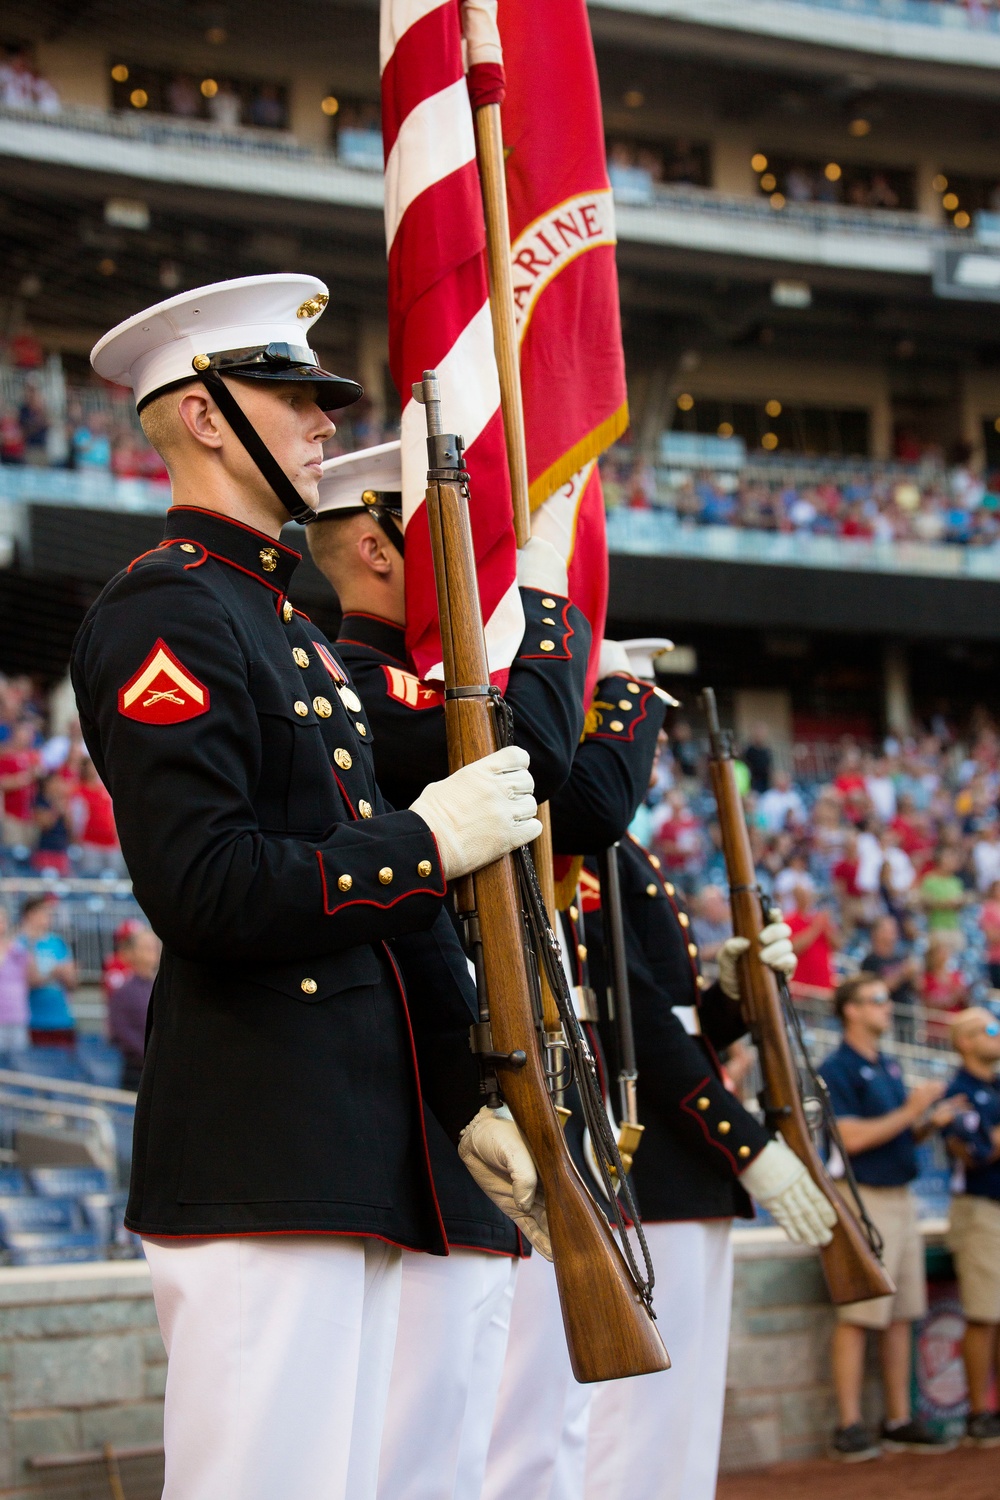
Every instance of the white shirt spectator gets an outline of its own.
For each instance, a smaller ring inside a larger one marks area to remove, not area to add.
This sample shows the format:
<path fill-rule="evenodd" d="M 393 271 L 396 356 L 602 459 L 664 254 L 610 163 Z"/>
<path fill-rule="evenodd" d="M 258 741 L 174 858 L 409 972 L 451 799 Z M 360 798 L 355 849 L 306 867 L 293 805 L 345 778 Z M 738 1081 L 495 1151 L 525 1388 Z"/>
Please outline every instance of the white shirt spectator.
<path fill-rule="evenodd" d="M 894 895 L 905 895 L 915 883 L 916 873 L 910 857 L 901 848 L 890 846 L 883 849 L 883 864 L 888 867 L 887 882 Z"/>
<path fill-rule="evenodd" d="M 977 888 L 980 892 L 985 893 L 995 881 L 1000 880 L 1000 839 L 995 828 L 991 836 L 979 838 L 973 849 L 973 863 Z"/>
<path fill-rule="evenodd" d="M 789 785 L 776 784 L 761 795 L 757 804 L 757 814 L 760 825 L 769 834 L 778 833 L 785 828 L 789 819 L 795 824 L 803 824 L 806 820 L 806 811 L 802 798 L 796 789 Z"/>
<path fill-rule="evenodd" d="M 873 892 L 878 890 L 881 870 L 884 860 L 884 853 L 880 840 L 871 832 L 863 832 L 858 835 L 857 844 L 858 865 L 856 883 L 859 889 L 866 892 Z"/>
<path fill-rule="evenodd" d="M 897 805 L 895 782 L 889 775 L 871 775 L 866 778 L 866 789 L 879 821 L 883 823 L 891 822 L 896 815 Z"/>

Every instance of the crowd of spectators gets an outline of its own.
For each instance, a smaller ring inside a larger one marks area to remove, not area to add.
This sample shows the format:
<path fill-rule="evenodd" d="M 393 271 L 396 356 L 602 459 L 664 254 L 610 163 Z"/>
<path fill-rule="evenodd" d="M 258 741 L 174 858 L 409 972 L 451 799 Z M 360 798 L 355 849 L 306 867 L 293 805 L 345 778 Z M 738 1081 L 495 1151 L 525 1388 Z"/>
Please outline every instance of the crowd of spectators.
<path fill-rule="evenodd" d="M 783 910 L 799 960 L 794 987 L 802 999 L 827 999 L 843 976 L 861 969 L 879 976 L 892 995 L 900 1038 L 934 1044 L 946 1038 L 951 1016 L 1000 987 L 1000 734 L 984 719 L 966 744 L 941 725 L 936 733 L 866 748 L 846 740 L 833 775 L 824 780 L 797 782 L 777 765 L 763 725 L 744 747 L 736 768 L 743 784 L 760 887 Z M 670 879 L 692 898 L 694 931 L 708 963 L 728 932 L 725 870 L 714 804 L 698 744 L 686 724 L 679 725 L 633 831 L 658 854 Z"/>
<path fill-rule="evenodd" d="M 811 481 L 773 478 L 764 473 L 695 471 L 673 482 L 650 466 L 609 458 L 601 468 L 607 506 L 668 512 L 685 526 L 724 526 L 748 530 L 888 542 L 948 543 L 966 546 L 988 546 L 1000 541 L 1000 496 L 995 475 L 985 482 L 963 462 L 949 468 L 924 466 L 904 478 L 888 473 L 880 475 L 876 465 L 865 463 L 845 477 Z"/>

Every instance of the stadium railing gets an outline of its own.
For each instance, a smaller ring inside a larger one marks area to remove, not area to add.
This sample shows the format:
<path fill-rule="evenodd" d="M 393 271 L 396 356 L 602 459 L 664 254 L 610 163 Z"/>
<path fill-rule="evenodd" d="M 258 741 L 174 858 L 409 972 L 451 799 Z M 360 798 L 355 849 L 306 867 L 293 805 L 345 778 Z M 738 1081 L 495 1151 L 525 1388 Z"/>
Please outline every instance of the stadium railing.
<path fill-rule="evenodd" d="M 0 903 L 5 909 L 12 926 L 16 926 L 23 901 L 30 896 L 50 893 L 60 898 L 53 906 L 53 928 L 68 944 L 76 961 L 78 977 L 82 984 L 98 983 L 102 975 L 104 960 L 112 950 L 115 929 L 124 921 L 131 918 L 145 920 L 128 880 L 94 879 L 60 879 L 0 877 Z"/>

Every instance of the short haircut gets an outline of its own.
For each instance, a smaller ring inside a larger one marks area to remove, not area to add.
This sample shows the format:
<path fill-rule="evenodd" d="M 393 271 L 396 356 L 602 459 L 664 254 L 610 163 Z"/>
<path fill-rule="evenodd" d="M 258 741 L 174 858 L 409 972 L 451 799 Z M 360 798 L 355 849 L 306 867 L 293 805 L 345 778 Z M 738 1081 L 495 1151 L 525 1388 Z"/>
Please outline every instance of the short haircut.
<path fill-rule="evenodd" d="M 174 387 L 149 401 L 140 411 L 139 420 L 146 439 L 158 454 L 166 461 L 168 452 L 173 445 L 180 419 L 177 414 L 178 400 L 181 388 Z"/>
<path fill-rule="evenodd" d="M 862 993 L 866 988 L 876 985 L 881 985 L 885 982 L 874 972 L 860 971 L 841 982 L 834 994 L 834 1008 L 837 1018 L 843 1023 L 845 1016 L 846 1005 L 857 1003 Z"/>

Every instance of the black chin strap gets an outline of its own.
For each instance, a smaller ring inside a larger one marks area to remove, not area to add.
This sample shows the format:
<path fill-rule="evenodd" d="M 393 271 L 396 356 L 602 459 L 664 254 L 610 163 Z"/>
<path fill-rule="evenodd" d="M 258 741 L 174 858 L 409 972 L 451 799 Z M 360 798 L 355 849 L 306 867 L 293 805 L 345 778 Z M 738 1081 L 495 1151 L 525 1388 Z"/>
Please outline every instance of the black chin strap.
<path fill-rule="evenodd" d="M 302 498 L 263 441 L 217 370 L 211 369 L 201 373 L 200 377 L 211 393 L 229 424 L 292 519 L 304 525 L 314 518 L 314 512 Z"/>
<path fill-rule="evenodd" d="M 366 507 L 369 513 L 374 515 L 385 534 L 400 556 L 404 556 L 404 535 L 391 514 L 386 507 L 376 504 Z"/>

